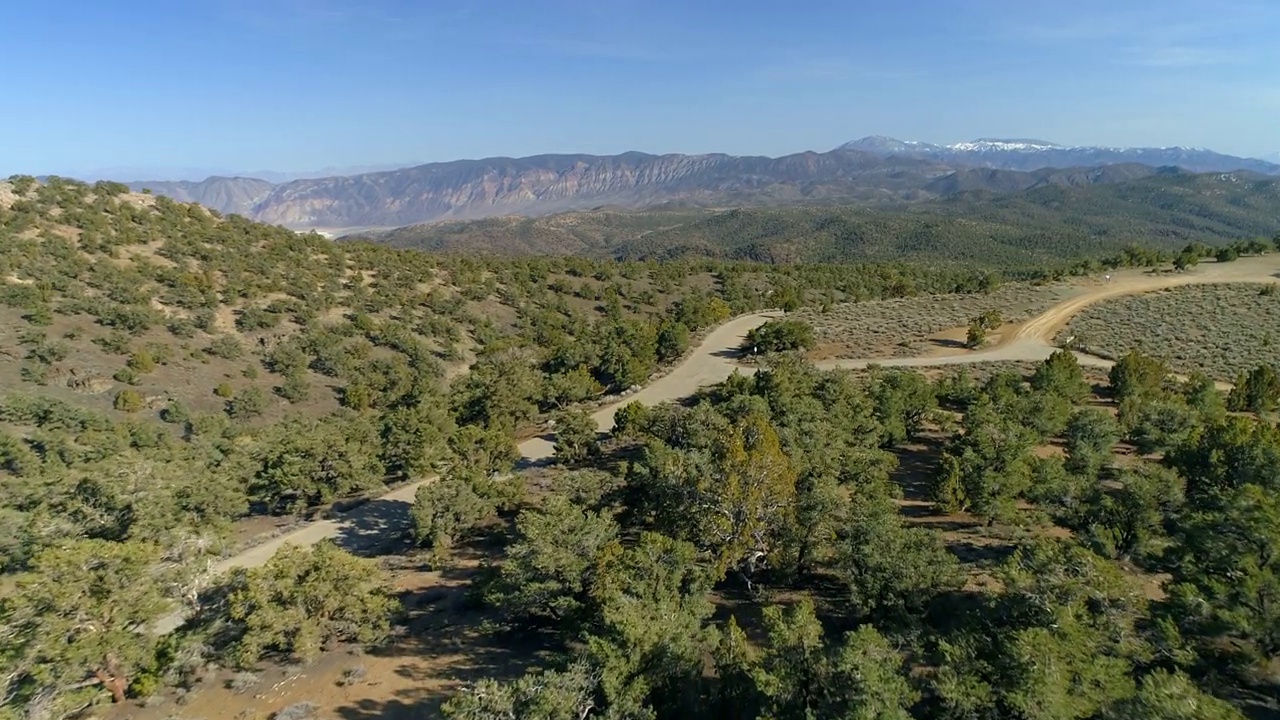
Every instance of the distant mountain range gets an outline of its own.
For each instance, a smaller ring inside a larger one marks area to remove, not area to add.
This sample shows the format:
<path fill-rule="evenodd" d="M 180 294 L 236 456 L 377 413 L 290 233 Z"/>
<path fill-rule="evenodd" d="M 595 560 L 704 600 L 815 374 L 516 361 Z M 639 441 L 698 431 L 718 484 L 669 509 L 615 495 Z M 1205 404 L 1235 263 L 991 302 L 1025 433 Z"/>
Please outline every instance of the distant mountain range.
<path fill-rule="evenodd" d="M 968 169 L 944 178 L 948 197 L 896 207 L 823 206 L 715 209 L 669 206 L 633 212 L 573 212 L 533 218 L 505 217 L 474 221 L 433 223 L 355 236 L 373 241 L 440 252 L 507 255 L 567 254 L 624 259 L 657 259 L 704 256 L 772 262 L 893 261 L 908 259 L 1010 267 L 1046 267 L 1081 258 L 1113 254 L 1131 244 L 1177 251 L 1192 241 L 1215 245 L 1251 239 L 1277 237 L 1280 232 L 1280 178 L 1247 173 L 1193 173 L 1172 168 L 1158 170 L 1128 165 L 1082 171 L 1042 170 L 1038 185 L 1020 190 L 967 189 L 1023 173 L 991 169 Z"/>
<path fill-rule="evenodd" d="M 282 183 L 294 180 L 350 175 L 391 170 L 417 165 L 422 163 L 406 162 L 393 164 L 346 166 L 330 166 L 314 170 L 289 172 L 262 170 L 253 171 L 233 170 L 224 168 L 131 166 L 100 168 L 86 171 L 55 173 L 87 182 L 106 180 L 129 183 L 149 178 L 165 178 L 164 182 L 198 182 L 214 177 L 233 178 L 250 178 L 275 183 Z"/>
<path fill-rule="evenodd" d="M 870 136 L 841 145 L 837 150 L 852 150 L 872 153 L 881 157 L 908 157 L 967 167 L 986 167 L 1011 170 L 1027 171 L 1050 167 L 1086 167 L 1133 163 L 1151 166 L 1175 166 L 1195 172 L 1214 172 L 1244 170 L 1273 175 L 1280 174 L 1280 165 L 1264 160 L 1231 156 L 1200 148 L 1176 147 L 1154 148 L 1122 148 L 1079 146 L 1064 146 L 1042 140 L 983 138 L 974 141 L 943 145 L 912 141 L 903 141 L 883 136 Z"/>
<path fill-rule="evenodd" d="M 426 222 L 477 219 L 511 215 L 534 216 L 592 208 L 636 209 L 674 203 L 697 207 L 764 206 L 836 203 L 869 204 L 907 204 L 969 191 L 1014 192 L 1044 185 L 1082 185 L 1128 181 L 1155 173 L 1157 168 L 1177 167 L 1196 172 L 1245 172 L 1280 176 L 1280 165 L 1188 148 L 1069 148 L 1042 141 L 981 139 L 948 147 L 876 136 L 854 141 L 826 153 L 808 152 L 776 158 L 714 154 L 699 155 L 627 153 L 613 156 L 557 155 L 456 161 L 351 175 L 298 179 L 280 183 L 252 177 L 211 177 L 201 181 L 149 181 L 129 183 L 131 187 L 294 228 L 344 229 L 397 227 Z"/>

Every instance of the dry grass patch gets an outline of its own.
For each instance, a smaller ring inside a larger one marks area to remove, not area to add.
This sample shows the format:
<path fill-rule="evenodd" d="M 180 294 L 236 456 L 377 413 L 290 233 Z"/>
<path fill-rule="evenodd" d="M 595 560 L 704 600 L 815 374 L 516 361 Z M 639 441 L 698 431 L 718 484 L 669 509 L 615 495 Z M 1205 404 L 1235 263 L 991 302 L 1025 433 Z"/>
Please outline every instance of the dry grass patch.
<path fill-rule="evenodd" d="M 1266 286 L 1240 284 L 1236 285 L 1193 285 L 1103 302 L 1089 307 L 1073 318 L 1061 335 L 1062 340 L 1074 335 L 1076 346 L 1092 354 L 1113 359 L 1135 350 L 1164 358 L 1175 372 L 1186 374 L 1201 370 L 1217 380 L 1231 381 L 1240 373 L 1265 362 L 1275 362 L 1280 340 L 1280 294 L 1264 294 Z"/>
<path fill-rule="evenodd" d="M 929 339 L 931 335 L 966 325 L 971 317 L 993 310 L 1001 312 L 1006 322 L 1021 322 L 1040 314 L 1068 297 L 1072 291 L 1067 285 L 1036 286 L 1012 283 L 987 294 L 937 295 L 834 305 L 825 312 L 816 308 L 806 308 L 793 314 L 794 318 L 808 322 L 815 330 L 823 357 L 861 358 L 866 357 L 905 357 L 926 354 L 937 347 Z"/>

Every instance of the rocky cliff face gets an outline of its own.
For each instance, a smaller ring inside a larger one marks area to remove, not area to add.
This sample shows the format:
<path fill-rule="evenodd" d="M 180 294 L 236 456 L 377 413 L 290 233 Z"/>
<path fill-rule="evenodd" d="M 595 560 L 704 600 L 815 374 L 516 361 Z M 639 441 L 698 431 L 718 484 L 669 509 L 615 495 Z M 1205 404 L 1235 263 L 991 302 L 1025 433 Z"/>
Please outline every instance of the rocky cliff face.
<path fill-rule="evenodd" d="M 268 197 L 275 185 L 268 181 L 255 178 L 214 176 L 200 182 L 182 181 L 146 181 L 129 183 L 130 188 L 135 191 L 150 190 L 155 194 L 169 197 L 182 202 L 194 202 L 221 212 L 253 216 L 256 207 Z"/>
<path fill-rule="evenodd" d="M 517 159 L 505 158 L 432 164 L 397 171 L 317 180 L 301 180 L 278 186 L 253 209 L 254 219 L 291 226 L 335 227 L 403 225 L 445 219 L 474 219 L 513 214 L 536 215 L 608 205 L 630 209 L 677 199 L 699 203 L 777 201 L 838 193 L 874 192 L 890 198 L 910 199 L 911 191 L 950 169 L 928 161 L 879 158 L 863 152 L 803 153 L 782 158 L 738 157 L 718 154 L 693 156 L 629 153 L 617 156 L 551 155 Z"/>
<path fill-rule="evenodd" d="M 1147 162 L 1124 153 L 1106 155 L 1100 162 L 1072 165 L 1065 161 L 1098 156 L 1035 141 L 982 141 L 948 148 L 871 137 L 825 153 L 806 152 L 777 158 L 731 156 L 627 153 L 615 156 L 559 155 L 458 161 L 347 176 L 296 180 L 278 185 L 251 178 L 211 178 L 199 183 L 135 183 L 131 186 L 286 227 L 338 229 L 393 227 L 445 220 L 470 220 L 511 215 L 536 216 L 608 206 L 618 209 L 637 209 L 673 202 L 698 206 L 756 206 L 833 201 L 860 203 L 910 202 L 975 190 L 1008 193 L 1043 185 L 1103 184 L 1141 177 L 1180 158 L 1197 167 L 1204 157 L 1162 153 Z"/>

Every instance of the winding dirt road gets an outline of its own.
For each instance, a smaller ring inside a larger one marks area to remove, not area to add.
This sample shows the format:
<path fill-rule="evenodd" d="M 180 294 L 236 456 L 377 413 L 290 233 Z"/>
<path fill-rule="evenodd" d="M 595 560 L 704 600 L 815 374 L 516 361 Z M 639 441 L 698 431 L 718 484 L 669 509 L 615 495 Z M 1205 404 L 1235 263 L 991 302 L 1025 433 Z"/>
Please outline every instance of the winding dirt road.
<path fill-rule="evenodd" d="M 1153 274 L 1137 270 L 1115 272 L 1109 281 L 1098 278 L 1078 294 L 1030 320 L 1006 330 L 998 343 L 986 349 L 945 355 L 899 358 L 834 359 L 817 363 L 822 368 L 864 368 L 870 365 L 920 367 L 1004 361 L 1042 361 L 1058 349 L 1051 343 L 1059 330 L 1076 314 L 1094 303 L 1122 296 L 1193 284 L 1228 283 L 1267 283 L 1280 281 L 1280 254 L 1223 263 L 1206 263 L 1189 272 Z M 371 552 L 403 536 L 410 523 L 409 511 L 418 487 L 435 479 L 431 477 L 397 488 L 334 519 L 318 521 L 255 546 L 215 564 L 210 570 L 215 576 L 239 567 L 255 567 L 264 564 L 282 545 L 289 544 L 308 546 L 330 537 L 351 552 Z M 756 367 L 737 363 L 735 357 L 748 331 L 781 314 L 768 312 L 733 319 L 711 331 L 685 360 L 667 374 L 633 394 L 592 414 L 601 432 L 611 430 L 618 407 L 635 400 L 650 405 L 681 399 L 729 377 L 735 371 L 752 375 Z M 554 436 L 545 434 L 519 444 L 523 463 L 544 461 L 553 455 Z M 1083 364 L 1109 368 L 1110 360 L 1077 353 Z M 157 630 L 167 633 L 182 623 L 180 615 L 162 622 Z"/>

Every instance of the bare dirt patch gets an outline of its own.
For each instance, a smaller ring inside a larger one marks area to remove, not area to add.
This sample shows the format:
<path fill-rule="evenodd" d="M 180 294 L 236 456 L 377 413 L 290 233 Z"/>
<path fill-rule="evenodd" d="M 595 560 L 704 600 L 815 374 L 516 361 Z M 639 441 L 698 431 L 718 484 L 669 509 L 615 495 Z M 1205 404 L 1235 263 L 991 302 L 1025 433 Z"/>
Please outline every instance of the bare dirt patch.
<path fill-rule="evenodd" d="M 268 718 L 273 713 L 300 702 L 317 705 L 316 720 L 412 720 L 438 716 L 440 704 L 462 686 L 484 677 L 515 677 L 542 660 L 546 642 L 536 634 L 513 635 L 488 631 L 485 624 L 492 616 L 467 604 L 466 591 L 478 571 L 483 553 L 479 548 L 463 548 L 452 565 L 442 570 L 427 570 L 420 555 L 386 557 L 407 612 L 396 638 L 384 646 L 363 651 L 349 646 L 331 648 L 307 666 L 268 662 L 246 674 L 223 668 L 207 674 L 189 693 L 172 692 L 143 704 L 133 702 L 103 711 L 104 720 L 166 720 L 170 718 Z"/>
<path fill-rule="evenodd" d="M 18 196 L 14 193 L 11 182 L 0 182 L 0 208 L 9 208 Z"/>
<path fill-rule="evenodd" d="M 1184 374 L 1201 370 L 1217 380 L 1228 381 L 1261 363 L 1274 362 L 1280 349 L 1280 294 L 1264 294 L 1265 285 L 1193 285 L 1102 302 L 1085 309 L 1073 318 L 1059 336 L 1062 340 L 1074 336 L 1074 345 L 1092 354 L 1114 360 L 1131 350 L 1136 350 L 1166 359 L 1173 370 Z"/>

